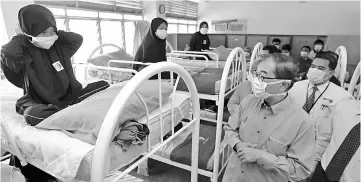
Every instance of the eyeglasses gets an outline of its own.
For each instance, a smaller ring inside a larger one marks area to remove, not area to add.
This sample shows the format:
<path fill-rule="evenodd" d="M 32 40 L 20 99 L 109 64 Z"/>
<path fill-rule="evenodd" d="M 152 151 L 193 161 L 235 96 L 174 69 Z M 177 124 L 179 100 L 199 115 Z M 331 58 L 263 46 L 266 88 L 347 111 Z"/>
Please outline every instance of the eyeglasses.
<path fill-rule="evenodd" d="M 272 78 L 263 76 L 255 71 L 253 71 L 252 74 L 253 77 L 259 79 L 259 81 L 263 82 L 265 79 L 279 79 L 277 78 Z"/>

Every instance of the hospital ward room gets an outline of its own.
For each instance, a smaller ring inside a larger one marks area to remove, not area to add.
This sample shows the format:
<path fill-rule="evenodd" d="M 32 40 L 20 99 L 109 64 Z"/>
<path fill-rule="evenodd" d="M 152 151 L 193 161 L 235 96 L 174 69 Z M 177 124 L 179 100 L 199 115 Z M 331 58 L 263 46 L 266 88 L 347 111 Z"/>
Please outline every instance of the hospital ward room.
<path fill-rule="evenodd" d="M 158 0 L 129 1 L 120 0 L 0 0 L 0 53 L 0 135 L 1 143 L 0 182 L 360 182 L 360 97 L 360 1 L 287 1 Z"/>

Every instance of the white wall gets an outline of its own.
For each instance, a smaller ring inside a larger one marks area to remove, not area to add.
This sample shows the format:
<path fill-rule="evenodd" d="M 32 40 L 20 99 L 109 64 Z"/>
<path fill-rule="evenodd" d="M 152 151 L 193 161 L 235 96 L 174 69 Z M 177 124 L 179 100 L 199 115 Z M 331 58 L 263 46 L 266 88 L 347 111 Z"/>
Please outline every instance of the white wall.
<path fill-rule="evenodd" d="M 6 28 L 2 12 L 2 8 L 0 8 L 0 31 L 1 29 L 0 38 L 0 46 L 2 46 L 8 42 L 8 40 L 9 40 L 7 35 Z"/>
<path fill-rule="evenodd" d="M 9 40 L 15 35 L 15 31 L 18 21 L 18 11 L 23 7 L 27 5 L 32 4 L 35 2 L 31 0 L 22 1 L 2 0 L 1 1 L 1 7 L 2 13 L 4 20 L 6 28 L 6 31 L 9 38 Z"/>
<path fill-rule="evenodd" d="M 158 1 L 143 1 L 143 11 L 142 9 L 144 20 L 150 22 L 155 18 L 158 17 L 160 17 L 164 19 L 166 18 L 165 16 L 165 12 L 164 14 L 160 14 L 159 11 L 159 6 L 162 5 L 160 4 L 165 5 L 166 0 L 162 0 Z"/>
<path fill-rule="evenodd" d="M 247 34 L 279 34 L 320 35 L 360 35 L 360 2 L 358 1 L 349 2 L 337 1 L 323 1 L 302 3 L 298 3 L 298 1 L 278 2 L 272 1 L 257 1 L 253 2 L 247 1 L 203 1 L 199 3 L 199 22 L 206 21 L 209 23 L 214 20 L 239 18 L 248 20 Z"/>

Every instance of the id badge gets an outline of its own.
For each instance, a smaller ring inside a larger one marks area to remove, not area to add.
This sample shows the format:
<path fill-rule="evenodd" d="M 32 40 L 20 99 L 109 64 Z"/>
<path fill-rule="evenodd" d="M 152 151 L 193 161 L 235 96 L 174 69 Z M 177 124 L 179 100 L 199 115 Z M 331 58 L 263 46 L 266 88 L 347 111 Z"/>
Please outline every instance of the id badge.
<path fill-rule="evenodd" d="M 205 40 L 204 39 L 203 44 L 206 44 L 208 42 Z"/>
<path fill-rule="evenodd" d="M 62 65 L 58 60 L 57 62 L 56 62 L 52 64 L 53 66 L 56 70 L 57 71 L 59 72 L 64 69 Z"/>

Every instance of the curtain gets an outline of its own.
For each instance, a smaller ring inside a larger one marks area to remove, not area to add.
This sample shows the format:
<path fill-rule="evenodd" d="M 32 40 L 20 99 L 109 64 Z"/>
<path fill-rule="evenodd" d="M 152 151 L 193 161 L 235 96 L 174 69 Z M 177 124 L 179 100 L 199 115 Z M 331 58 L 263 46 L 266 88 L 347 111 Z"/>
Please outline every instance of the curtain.
<path fill-rule="evenodd" d="M 142 41 L 148 32 L 149 31 L 150 23 L 146 21 L 135 21 L 134 23 L 135 27 L 134 42 L 133 51 L 133 55 L 135 55 L 138 49 L 141 44 Z"/>

